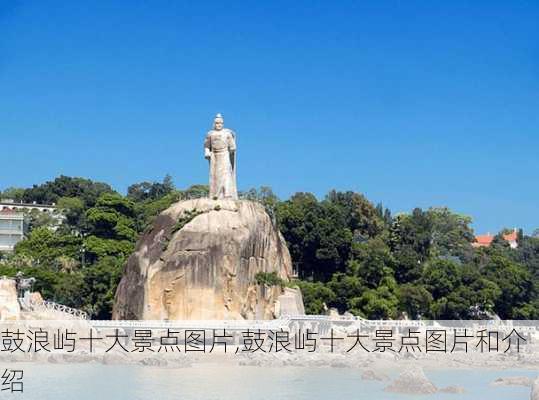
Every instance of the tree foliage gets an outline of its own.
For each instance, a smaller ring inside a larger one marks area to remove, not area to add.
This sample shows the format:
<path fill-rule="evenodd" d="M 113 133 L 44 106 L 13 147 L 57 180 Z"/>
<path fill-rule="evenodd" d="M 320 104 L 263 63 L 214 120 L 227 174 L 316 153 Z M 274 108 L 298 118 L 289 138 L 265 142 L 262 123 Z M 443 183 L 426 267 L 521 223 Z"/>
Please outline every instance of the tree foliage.
<path fill-rule="evenodd" d="M 470 218 L 453 212 L 447 208 L 413 209 L 410 213 L 394 215 L 380 204 L 376 206 L 359 193 L 332 191 L 320 201 L 312 193 L 297 193 L 282 202 L 268 186 L 241 193 L 242 197 L 262 204 L 285 239 L 300 279 L 296 283 L 301 288 L 307 313 L 313 314 L 326 313 L 330 307 L 367 318 L 434 318 L 438 319 L 487 318 L 496 314 L 502 318 L 539 319 L 539 237 L 518 234 L 518 248 L 512 250 L 500 231 L 489 248 L 472 248 L 473 232 Z M 141 182 L 130 186 L 125 197 L 106 184 L 85 179 L 60 176 L 54 180 L 28 189 L 7 189 L 1 195 L 28 202 L 57 203 L 64 217 L 60 225 L 41 214 L 28 214 L 26 239 L 17 245 L 14 254 L 0 256 L 0 274 L 13 275 L 19 270 L 28 276 L 36 277 L 36 288 L 45 298 L 88 311 L 94 318 L 109 318 L 116 288 L 126 259 L 133 250 L 136 241 L 157 215 L 178 200 L 208 195 L 207 185 L 194 185 L 182 191 L 175 188 L 169 175 L 160 182 Z M 256 282 L 282 286 L 287 284 L 274 274 L 258 274 Z"/>

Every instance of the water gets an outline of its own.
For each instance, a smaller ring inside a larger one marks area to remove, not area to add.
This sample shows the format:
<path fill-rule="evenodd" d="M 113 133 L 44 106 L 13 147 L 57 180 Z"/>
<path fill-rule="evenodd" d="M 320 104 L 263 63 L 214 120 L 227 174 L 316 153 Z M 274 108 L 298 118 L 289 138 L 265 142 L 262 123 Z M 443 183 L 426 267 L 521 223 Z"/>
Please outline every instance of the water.
<path fill-rule="evenodd" d="M 304 400 L 351 399 L 355 400 L 414 399 L 418 396 L 384 393 L 383 388 L 389 383 L 360 380 L 361 371 L 357 369 L 336 368 L 266 367 L 254 367 L 212 364 L 202 364 L 188 368 L 174 369 L 129 365 L 73 364 L 21 364 L 0 364 L 1 372 L 6 368 L 24 369 L 24 395 L 0 391 L 0 398 L 47 400 L 140 399 L 225 400 L 270 400 L 283 399 Z M 441 393 L 419 396 L 422 399 L 456 399 L 460 400 L 529 399 L 530 387 L 491 387 L 490 382 L 501 376 L 527 376 L 535 379 L 537 372 L 525 370 L 494 371 L 490 370 L 426 370 L 427 377 L 438 387 L 458 385 L 467 389 L 465 394 L 447 394 Z M 396 377 L 396 372 L 390 375 Z"/>

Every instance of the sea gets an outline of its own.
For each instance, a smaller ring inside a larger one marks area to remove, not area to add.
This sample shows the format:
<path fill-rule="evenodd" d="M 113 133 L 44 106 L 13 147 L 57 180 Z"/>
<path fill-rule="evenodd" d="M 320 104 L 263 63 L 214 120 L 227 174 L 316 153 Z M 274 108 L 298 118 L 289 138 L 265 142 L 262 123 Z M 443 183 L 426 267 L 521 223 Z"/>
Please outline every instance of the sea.
<path fill-rule="evenodd" d="M 2 363 L 0 367 L 1 383 L 0 399 L 69 400 L 131 400 L 135 399 L 184 400 L 272 400 L 280 399 L 303 400 L 340 400 L 429 399 L 475 400 L 516 399 L 529 399 L 531 388 L 518 386 L 495 386 L 490 383 L 499 377 L 526 376 L 534 380 L 537 376 L 537 371 L 515 369 L 511 370 L 473 369 L 425 370 L 427 377 L 438 387 L 457 385 L 465 388 L 465 393 L 458 394 L 442 393 L 427 395 L 408 395 L 389 393 L 383 390 L 390 382 L 365 381 L 361 379 L 361 370 L 353 368 L 311 367 L 269 367 L 243 366 L 203 363 L 181 368 L 168 368 L 133 365 L 105 365 L 98 363 L 70 364 Z M 11 370 L 22 370 L 22 388 L 23 392 L 11 392 L 9 383 L 3 377 Z M 398 371 L 388 373 L 393 378 L 397 377 Z"/>

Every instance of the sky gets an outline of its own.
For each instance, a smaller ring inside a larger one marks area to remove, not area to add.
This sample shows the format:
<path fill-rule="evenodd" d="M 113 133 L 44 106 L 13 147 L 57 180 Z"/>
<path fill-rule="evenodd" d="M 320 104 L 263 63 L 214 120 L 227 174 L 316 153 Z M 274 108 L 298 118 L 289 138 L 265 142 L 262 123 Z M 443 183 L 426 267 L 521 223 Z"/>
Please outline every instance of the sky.
<path fill-rule="evenodd" d="M 473 218 L 476 233 L 496 232 L 504 227 L 518 227 L 529 233 L 539 226 L 539 1 L 300 1 L 243 2 L 119 1 L 24 1 L 0 0 L 0 188 L 32 186 L 62 174 L 104 181 L 123 193 L 134 182 L 160 180 L 169 172 L 179 188 L 208 181 L 208 166 L 203 157 L 203 140 L 217 111 L 223 114 L 226 126 L 236 131 L 238 146 L 238 185 L 241 190 L 269 185 L 282 200 L 297 192 L 311 192 L 322 198 L 331 189 L 358 191 L 396 212 L 407 212 L 417 207 L 445 206 Z"/>

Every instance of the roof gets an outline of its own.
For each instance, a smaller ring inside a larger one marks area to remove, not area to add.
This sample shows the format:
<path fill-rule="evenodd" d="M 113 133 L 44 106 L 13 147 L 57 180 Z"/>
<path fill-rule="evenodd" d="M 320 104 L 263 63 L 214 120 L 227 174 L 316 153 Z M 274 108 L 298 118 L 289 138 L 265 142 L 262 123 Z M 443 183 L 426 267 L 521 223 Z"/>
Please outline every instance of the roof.
<path fill-rule="evenodd" d="M 471 244 L 475 247 L 489 247 L 492 242 L 494 238 L 494 235 L 488 234 L 485 235 L 479 235 L 475 236 L 475 240 L 476 241 Z M 511 233 L 505 234 L 503 235 L 503 239 L 509 242 L 516 242 L 517 240 L 518 234 L 516 229 L 514 229 Z"/>
<path fill-rule="evenodd" d="M 474 245 L 477 247 L 490 246 L 494 238 L 494 236 L 489 234 L 485 235 L 481 235 L 475 236 L 475 240 Z"/>

